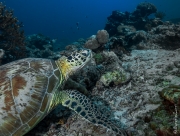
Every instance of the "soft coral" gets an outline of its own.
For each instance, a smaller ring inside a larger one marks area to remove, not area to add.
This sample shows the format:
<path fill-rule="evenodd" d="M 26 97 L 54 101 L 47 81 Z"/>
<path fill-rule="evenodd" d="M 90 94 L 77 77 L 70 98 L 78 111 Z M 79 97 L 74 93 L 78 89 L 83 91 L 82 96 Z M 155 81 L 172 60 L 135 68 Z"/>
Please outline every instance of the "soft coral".
<path fill-rule="evenodd" d="M 25 45 L 24 38 L 25 40 L 24 31 L 20 30 L 21 26 L 22 28 L 22 23 L 19 23 L 18 19 L 17 18 L 13 16 L 13 11 L 11 10 L 7 10 L 5 5 L 2 4 L 4 3 L 0 3 L 0 48 L 4 50 L 5 52 L 5 56 L 3 59 L 2 63 L 6 63 L 17 59 L 23 58 L 26 56 L 25 53 Z"/>

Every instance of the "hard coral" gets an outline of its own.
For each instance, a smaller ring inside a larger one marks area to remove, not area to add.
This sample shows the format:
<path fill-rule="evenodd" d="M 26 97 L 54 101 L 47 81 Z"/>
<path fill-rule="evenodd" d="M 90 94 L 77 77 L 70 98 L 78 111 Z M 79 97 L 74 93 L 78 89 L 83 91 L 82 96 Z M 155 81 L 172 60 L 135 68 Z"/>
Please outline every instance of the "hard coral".
<path fill-rule="evenodd" d="M 155 6 L 155 5 L 152 4 L 147 2 L 143 2 L 143 3 L 138 4 L 135 11 L 134 10 L 133 15 L 135 15 L 137 17 L 146 17 L 153 13 L 156 13 L 157 9 Z"/>
<path fill-rule="evenodd" d="M 7 10 L 5 5 L 2 4 L 4 3 L 0 3 L 0 45 L 2 49 L 6 52 L 2 62 L 5 63 L 12 61 L 16 59 L 24 58 L 26 56 L 25 53 L 24 32 L 21 30 L 19 29 L 23 26 L 22 25 L 17 18 L 13 16 L 13 11 L 11 10 Z"/>
<path fill-rule="evenodd" d="M 96 48 L 100 47 L 100 45 L 97 40 L 95 35 L 94 35 L 92 36 L 91 36 L 89 40 L 85 43 L 84 47 L 88 48 L 89 49 L 98 49 Z"/>
<path fill-rule="evenodd" d="M 126 25 L 119 25 L 117 28 L 118 33 L 122 35 L 127 35 L 132 33 L 136 31 L 136 28 L 134 26 Z"/>
<path fill-rule="evenodd" d="M 44 45 L 51 44 L 53 44 L 51 39 L 48 37 L 42 34 L 35 34 L 27 36 L 26 41 L 27 46 L 32 47 L 30 46 L 35 46 L 35 48 L 37 48 L 41 50 L 44 50 L 45 49 Z M 50 49 L 52 50 L 52 46 Z"/>
<path fill-rule="evenodd" d="M 99 30 L 96 35 L 92 35 L 89 39 L 85 44 L 84 47 L 90 49 L 96 49 L 101 46 L 107 43 L 109 39 L 109 35 L 107 31 L 105 30 Z"/>
<path fill-rule="evenodd" d="M 112 14 L 108 17 L 107 18 L 107 22 L 104 29 L 107 30 L 110 36 L 115 36 L 119 35 L 120 32 L 121 34 L 121 26 L 132 26 L 137 30 L 144 30 L 148 31 L 152 29 L 152 27 L 155 27 L 163 23 L 159 21 L 155 23 L 151 20 L 155 18 L 148 18 L 149 16 L 150 15 L 157 12 L 157 8 L 152 4 L 147 2 L 145 2 L 137 5 L 136 10 L 132 12 L 122 12 L 115 10 L 117 11 L 112 11 Z M 119 29 L 118 27 L 119 25 Z M 127 31 L 126 29 L 125 31 Z"/>
<path fill-rule="evenodd" d="M 99 30 L 96 35 L 97 39 L 100 44 L 104 44 L 108 42 L 109 36 L 108 32 L 105 30 Z"/>

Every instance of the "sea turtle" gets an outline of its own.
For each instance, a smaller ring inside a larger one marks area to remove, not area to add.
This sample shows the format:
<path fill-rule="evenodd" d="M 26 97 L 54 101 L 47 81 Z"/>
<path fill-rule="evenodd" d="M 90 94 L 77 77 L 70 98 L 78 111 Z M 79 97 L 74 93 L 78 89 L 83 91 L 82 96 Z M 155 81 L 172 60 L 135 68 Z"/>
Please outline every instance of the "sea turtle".
<path fill-rule="evenodd" d="M 73 110 L 80 115 L 92 123 L 102 125 L 115 131 L 119 134 L 124 136 L 126 133 L 122 128 L 115 125 L 101 112 L 97 108 L 90 100 L 90 99 L 81 93 L 75 90 L 63 90 L 63 86 L 68 77 L 75 72 L 80 69 L 91 60 L 92 56 L 91 50 L 87 49 L 81 49 L 74 52 L 68 57 L 64 56 L 55 61 L 49 59 L 35 58 L 27 58 L 19 60 L 0 66 L 0 136 L 21 136 L 25 134 L 30 130 L 48 114 L 53 109 L 58 105 L 61 104 Z"/>

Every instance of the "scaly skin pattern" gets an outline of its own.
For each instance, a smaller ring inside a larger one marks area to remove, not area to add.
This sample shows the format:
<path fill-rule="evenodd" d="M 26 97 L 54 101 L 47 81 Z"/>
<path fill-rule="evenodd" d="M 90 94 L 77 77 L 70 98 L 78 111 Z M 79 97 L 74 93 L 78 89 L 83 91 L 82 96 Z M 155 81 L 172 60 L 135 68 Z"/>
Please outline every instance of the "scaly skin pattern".
<path fill-rule="evenodd" d="M 47 114 L 47 110 L 50 102 L 55 92 L 57 87 L 59 86 L 60 74 L 59 70 L 54 61 L 45 59 L 28 58 L 9 63 L 0 67 L 0 136 L 20 136 L 26 133 L 38 123 Z"/>
<path fill-rule="evenodd" d="M 57 93 L 60 93 L 56 96 L 59 97 L 61 100 L 62 98 L 62 105 L 67 107 L 73 110 L 78 114 L 84 118 L 88 121 L 96 125 L 100 125 L 104 127 L 108 128 L 116 132 L 118 136 L 127 136 L 127 133 L 123 130 L 123 126 L 117 126 L 114 124 L 113 124 L 111 120 L 110 120 L 105 116 L 104 116 L 102 112 L 98 110 L 98 108 L 92 102 L 89 98 L 75 90 L 64 90 Z"/>

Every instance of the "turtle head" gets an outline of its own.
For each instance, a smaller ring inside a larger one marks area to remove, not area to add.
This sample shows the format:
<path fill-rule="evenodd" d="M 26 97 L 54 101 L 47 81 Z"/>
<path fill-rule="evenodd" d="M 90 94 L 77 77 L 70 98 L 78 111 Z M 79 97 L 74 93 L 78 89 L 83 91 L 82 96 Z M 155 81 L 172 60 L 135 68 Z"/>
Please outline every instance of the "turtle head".
<path fill-rule="evenodd" d="M 58 66 L 60 70 L 65 78 L 66 79 L 71 75 L 84 66 L 89 62 L 90 62 L 91 58 L 92 58 L 92 54 L 91 50 L 87 49 L 79 49 L 81 50 L 74 51 L 71 55 L 67 57 L 63 56 L 59 59 L 56 62 L 56 63 Z"/>

